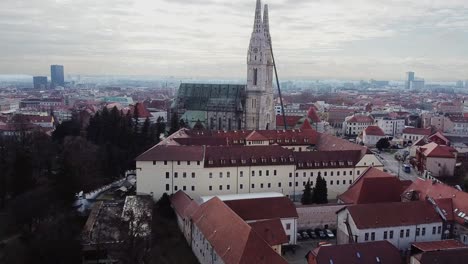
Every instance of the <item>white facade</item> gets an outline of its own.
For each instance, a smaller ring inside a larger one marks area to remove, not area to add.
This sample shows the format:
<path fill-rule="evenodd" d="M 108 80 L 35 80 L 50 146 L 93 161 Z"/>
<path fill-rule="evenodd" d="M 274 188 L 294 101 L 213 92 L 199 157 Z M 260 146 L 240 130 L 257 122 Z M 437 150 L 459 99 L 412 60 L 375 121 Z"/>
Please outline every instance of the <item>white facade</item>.
<path fill-rule="evenodd" d="M 318 169 L 298 169 L 295 164 L 289 165 L 243 166 L 215 167 L 204 167 L 204 160 L 198 161 L 137 161 L 137 193 L 152 194 L 154 199 L 158 199 L 165 193 L 172 194 L 181 189 L 194 199 L 202 196 L 249 193 L 268 192 L 278 192 L 290 196 L 302 196 L 303 189 L 308 180 L 315 184 L 319 174 L 327 181 L 328 199 L 335 199 L 337 195 L 342 194 L 367 167 L 372 166 L 383 169 L 382 163 L 372 154 L 366 154 L 355 166 L 335 168 L 334 167 Z"/>
<path fill-rule="evenodd" d="M 378 141 L 383 138 L 385 138 L 385 136 L 371 135 L 366 134 L 364 130 L 363 135 L 363 141 L 364 145 L 369 146 L 375 146 Z"/>
<path fill-rule="evenodd" d="M 444 176 L 453 176 L 454 174 L 456 163 L 456 158 L 451 158 L 431 157 L 427 157 L 425 161 L 425 168 L 426 170 L 431 172 L 431 175 L 435 177 Z"/>
<path fill-rule="evenodd" d="M 416 134 L 404 133 L 402 137 L 403 137 L 404 140 L 409 140 L 413 142 L 413 143 L 416 142 L 425 137 L 425 135 Z"/>
<path fill-rule="evenodd" d="M 337 219 L 338 223 L 337 231 L 338 239 L 337 244 L 348 244 L 347 238 L 349 237 L 348 229 L 345 223 L 347 218 L 352 235 L 357 243 L 373 241 L 387 240 L 399 249 L 404 251 L 409 249 L 412 243 L 416 242 L 435 241 L 441 240 L 442 236 L 443 225 L 442 220 L 438 222 L 415 225 L 408 225 L 363 229 L 358 229 L 348 210 L 344 209 L 338 213 Z"/>
<path fill-rule="evenodd" d="M 352 121 L 351 117 L 347 117 L 343 123 L 343 134 L 352 136 L 356 135 L 356 136 L 362 133 L 364 129 L 365 129 L 369 126 L 375 124 L 372 122 L 360 122 Z"/>
<path fill-rule="evenodd" d="M 403 119 L 381 119 L 377 120 L 377 125 L 384 131 L 385 135 L 394 136 L 394 137 L 402 134 L 403 130 L 405 127 L 405 120 Z"/>
<path fill-rule="evenodd" d="M 205 264 L 222 264 L 224 263 L 217 253 L 206 239 L 203 234 L 196 225 L 192 225 L 193 227 L 193 231 L 191 239 L 191 244 L 192 250 L 200 263 Z"/>
<path fill-rule="evenodd" d="M 276 129 L 276 118 L 274 102 L 274 95 L 272 83 L 273 75 L 273 63 L 270 44 L 268 9 L 266 4 L 264 8 L 263 21 L 262 20 L 262 10 L 260 1 L 257 1 L 254 26 L 249 45 L 247 60 L 247 78 L 246 97 L 245 118 L 246 130 L 255 130 Z"/>

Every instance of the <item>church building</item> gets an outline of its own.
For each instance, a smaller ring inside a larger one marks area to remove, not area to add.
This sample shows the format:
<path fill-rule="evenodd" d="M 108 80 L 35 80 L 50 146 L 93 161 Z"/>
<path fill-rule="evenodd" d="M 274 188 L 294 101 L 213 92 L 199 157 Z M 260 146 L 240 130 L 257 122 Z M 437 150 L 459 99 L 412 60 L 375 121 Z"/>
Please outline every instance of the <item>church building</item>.
<path fill-rule="evenodd" d="M 273 60 L 271 50 L 271 41 L 269 27 L 268 5 L 264 6 L 262 15 L 261 1 L 257 0 L 254 24 L 247 55 L 247 81 L 246 85 L 223 84 L 181 83 L 177 95 L 171 106 L 169 118 L 177 118 L 185 123 L 187 127 L 192 128 L 201 126 L 205 129 L 216 130 L 238 130 L 242 129 L 253 130 L 271 130 L 276 129 L 276 121 L 274 107 L 274 92 L 272 83 L 273 77 Z"/>

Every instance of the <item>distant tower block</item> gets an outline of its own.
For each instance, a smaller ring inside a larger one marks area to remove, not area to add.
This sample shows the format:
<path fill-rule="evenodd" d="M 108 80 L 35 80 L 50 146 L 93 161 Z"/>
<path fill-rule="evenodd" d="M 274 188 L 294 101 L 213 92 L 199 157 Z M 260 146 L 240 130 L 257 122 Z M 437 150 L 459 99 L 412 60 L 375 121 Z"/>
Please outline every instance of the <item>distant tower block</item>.
<path fill-rule="evenodd" d="M 415 80 L 415 73 L 413 72 L 408 72 L 406 73 L 407 77 L 406 84 L 406 89 L 410 89 L 411 87 L 411 82 Z"/>
<path fill-rule="evenodd" d="M 273 73 L 273 64 L 270 46 L 270 38 L 269 25 L 268 6 L 264 5 L 263 21 L 262 18 L 262 10 L 261 1 L 257 0 L 255 14 L 254 26 L 250 41 L 247 57 L 247 64 L 248 68 L 247 77 L 246 97 L 245 118 L 245 129 L 252 130 L 276 129 L 276 120 L 274 108 L 274 95 L 272 83 Z"/>

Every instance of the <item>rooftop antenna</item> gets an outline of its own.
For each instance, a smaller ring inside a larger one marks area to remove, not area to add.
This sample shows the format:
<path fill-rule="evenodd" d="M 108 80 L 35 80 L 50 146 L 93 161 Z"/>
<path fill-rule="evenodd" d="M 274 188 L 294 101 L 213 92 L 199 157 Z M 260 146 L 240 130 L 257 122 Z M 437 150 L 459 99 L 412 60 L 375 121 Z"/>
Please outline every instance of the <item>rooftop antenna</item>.
<path fill-rule="evenodd" d="M 286 117 L 285 116 L 283 101 L 280 86 L 278 74 L 273 51 L 272 43 L 269 31 L 269 24 L 268 9 L 268 5 L 265 5 L 264 10 L 264 23 L 266 31 L 265 33 L 266 33 L 267 40 L 269 44 L 272 57 L 272 61 L 273 63 L 276 80 L 281 107 L 282 115 L 283 117 L 284 129 L 287 129 Z"/>

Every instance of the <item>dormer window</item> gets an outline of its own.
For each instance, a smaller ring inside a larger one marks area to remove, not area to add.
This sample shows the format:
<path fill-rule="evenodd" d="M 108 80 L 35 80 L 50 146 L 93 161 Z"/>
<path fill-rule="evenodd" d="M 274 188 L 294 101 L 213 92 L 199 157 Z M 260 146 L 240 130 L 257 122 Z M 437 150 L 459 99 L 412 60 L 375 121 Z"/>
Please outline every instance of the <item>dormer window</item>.
<path fill-rule="evenodd" d="M 262 162 L 265 163 L 267 162 L 267 159 L 266 158 L 262 158 Z"/>
<path fill-rule="evenodd" d="M 236 164 L 236 160 L 234 159 L 232 159 L 231 162 L 232 164 Z"/>
<path fill-rule="evenodd" d="M 273 158 L 272 156 L 271 160 L 272 162 L 276 162 L 276 158 Z"/>
<path fill-rule="evenodd" d="M 253 157 L 251 161 L 253 162 L 251 163 L 256 163 L 256 159 L 254 158 Z"/>
<path fill-rule="evenodd" d="M 315 166 L 317 167 L 321 165 L 320 164 L 319 162 L 315 162 Z"/>
<path fill-rule="evenodd" d="M 309 142 L 308 138 L 304 138 L 304 142 L 307 142 L 305 143 Z"/>
<path fill-rule="evenodd" d="M 220 163 L 223 165 L 226 164 L 226 160 L 221 159 Z"/>
<path fill-rule="evenodd" d="M 246 160 L 244 159 L 242 159 L 241 162 L 242 164 L 246 164 Z"/>
<path fill-rule="evenodd" d="M 292 157 L 290 157 L 290 161 L 293 162 L 294 160 L 294 158 Z"/>
<path fill-rule="evenodd" d="M 348 161 L 348 165 L 351 166 L 354 164 L 350 161 Z"/>
<path fill-rule="evenodd" d="M 208 163 L 209 164 L 211 165 L 215 162 L 213 160 L 209 160 Z"/>
<path fill-rule="evenodd" d="M 343 161 L 340 161 L 339 164 L 340 166 L 344 166 L 345 165 Z"/>

